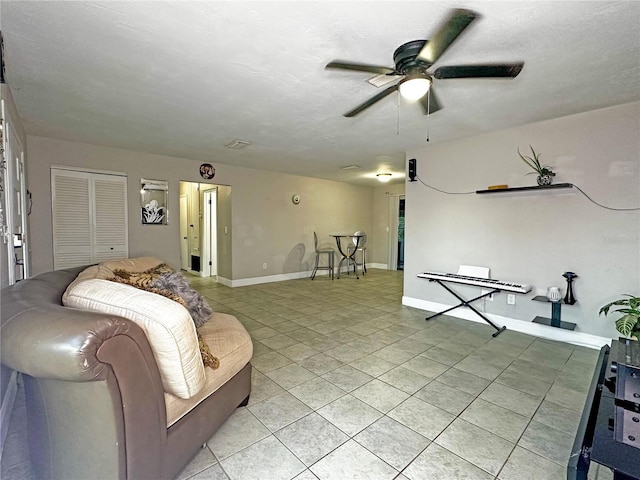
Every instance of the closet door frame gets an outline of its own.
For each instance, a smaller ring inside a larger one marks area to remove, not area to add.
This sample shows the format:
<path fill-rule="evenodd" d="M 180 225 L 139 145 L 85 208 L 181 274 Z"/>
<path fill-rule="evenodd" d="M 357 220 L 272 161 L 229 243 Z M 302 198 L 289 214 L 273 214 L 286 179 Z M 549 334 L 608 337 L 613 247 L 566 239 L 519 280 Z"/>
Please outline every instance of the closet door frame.
<path fill-rule="evenodd" d="M 100 262 L 108 258 L 116 258 L 128 257 L 128 210 L 127 187 L 127 177 L 126 173 L 58 166 L 51 166 L 52 226 L 54 257 L 54 269 L 67 268 L 71 266 Z M 87 192 L 86 201 L 88 205 L 87 220 L 88 236 L 85 241 L 72 245 L 79 251 L 85 250 L 84 258 L 79 257 L 77 262 L 70 260 L 65 262 L 60 257 L 61 249 L 58 239 L 59 229 L 64 227 L 64 223 L 56 218 L 57 199 L 56 180 L 61 177 L 78 179 L 86 181 Z M 123 241 L 117 246 L 121 247 L 111 255 L 106 254 L 96 237 L 97 226 L 96 221 L 96 182 L 109 182 L 122 183 L 123 199 L 123 210 L 122 229 Z"/>

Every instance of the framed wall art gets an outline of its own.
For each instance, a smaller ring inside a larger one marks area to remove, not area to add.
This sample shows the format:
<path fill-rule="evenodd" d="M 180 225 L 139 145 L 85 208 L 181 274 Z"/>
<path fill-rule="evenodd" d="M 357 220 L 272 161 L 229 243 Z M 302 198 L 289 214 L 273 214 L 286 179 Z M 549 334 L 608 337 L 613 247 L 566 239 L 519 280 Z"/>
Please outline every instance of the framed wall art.
<path fill-rule="evenodd" d="M 215 168 L 209 163 L 203 163 L 202 165 L 201 163 L 199 170 L 201 177 L 208 180 L 213 178 L 215 175 Z"/>
<path fill-rule="evenodd" d="M 141 178 L 141 223 L 144 225 L 168 225 L 168 181 L 147 179 Z"/>

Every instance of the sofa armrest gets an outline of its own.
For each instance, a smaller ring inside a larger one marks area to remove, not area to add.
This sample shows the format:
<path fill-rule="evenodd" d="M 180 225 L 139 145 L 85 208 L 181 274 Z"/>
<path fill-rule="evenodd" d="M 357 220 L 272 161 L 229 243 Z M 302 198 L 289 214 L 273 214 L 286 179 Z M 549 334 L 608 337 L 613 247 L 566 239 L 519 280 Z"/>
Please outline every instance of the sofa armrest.
<path fill-rule="evenodd" d="M 106 340 L 118 335 L 133 335 L 146 341 L 144 334 L 135 324 L 119 317 L 82 311 L 51 304 L 45 305 L 33 305 L 3 322 L 1 333 L 1 362 L 13 369 L 34 377 L 70 381 L 91 381 L 105 378 L 105 364 L 97 360 L 96 352 Z"/>
<path fill-rule="evenodd" d="M 51 304 L 33 305 L 8 318 L 3 311 L 1 363 L 30 376 L 24 381 L 30 386 L 34 430 L 41 444 L 36 450 L 47 453 L 35 467 L 46 478 L 92 478 L 95 466 L 105 461 L 114 469 L 113 478 L 160 478 L 160 468 L 167 441 L 166 412 L 162 383 L 152 350 L 142 329 L 133 322 L 116 316 L 85 311 Z M 89 403 L 97 414 L 102 411 L 91 437 L 78 442 L 76 432 L 83 432 L 88 420 L 81 412 L 85 412 Z M 115 445 L 116 453 L 99 445 Z M 60 418 L 65 419 L 63 429 L 58 428 Z M 55 402 L 55 398 L 64 398 L 65 402 Z M 84 458 L 82 463 L 74 462 L 78 457 Z M 113 466 L 114 455 L 119 458 Z M 85 384 L 89 389 L 80 389 Z"/>

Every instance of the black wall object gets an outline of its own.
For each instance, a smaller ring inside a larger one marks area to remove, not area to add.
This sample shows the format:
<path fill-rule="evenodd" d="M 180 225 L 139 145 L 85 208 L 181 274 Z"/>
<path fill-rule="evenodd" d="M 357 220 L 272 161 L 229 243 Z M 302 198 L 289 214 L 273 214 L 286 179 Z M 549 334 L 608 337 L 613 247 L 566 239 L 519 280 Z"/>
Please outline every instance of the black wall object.
<path fill-rule="evenodd" d="M 416 159 L 410 159 L 409 162 L 408 173 L 410 181 L 412 182 L 416 181 L 417 172 L 416 165 Z"/>
<path fill-rule="evenodd" d="M 5 73 L 4 54 L 4 47 L 2 34 L 0 31 L 0 83 L 5 83 Z"/>
<path fill-rule="evenodd" d="M 200 264 L 201 258 L 198 256 L 191 255 L 191 270 L 196 272 L 200 272 L 201 262 Z"/>

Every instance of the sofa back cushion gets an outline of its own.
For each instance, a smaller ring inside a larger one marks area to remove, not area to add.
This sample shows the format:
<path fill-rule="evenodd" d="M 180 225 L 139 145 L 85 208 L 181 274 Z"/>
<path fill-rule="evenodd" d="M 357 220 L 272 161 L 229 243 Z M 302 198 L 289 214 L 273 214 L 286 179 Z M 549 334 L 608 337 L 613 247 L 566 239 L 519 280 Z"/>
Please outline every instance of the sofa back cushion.
<path fill-rule="evenodd" d="M 157 267 L 163 263 L 158 257 L 138 257 L 136 258 L 111 260 L 85 268 L 67 288 L 62 298 L 63 304 L 66 303 L 67 292 L 73 289 L 77 284 L 87 280 L 96 278 L 103 279 L 109 279 L 115 277 L 115 270 L 125 270 L 133 272 L 142 272 Z"/>
<path fill-rule="evenodd" d="M 66 306 L 110 314 L 126 318 L 136 323 L 144 330 L 153 351 L 161 376 L 165 391 L 183 399 L 191 398 L 203 388 L 205 381 L 205 374 L 199 347 L 195 326 L 186 308 L 168 298 L 130 286 L 95 277 L 98 272 L 96 267 L 91 267 L 91 271 L 79 276 L 80 281 L 73 282 L 63 296 L 63 302 Z"/>

